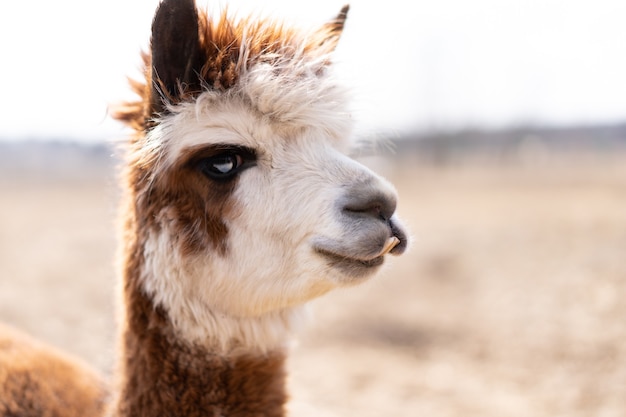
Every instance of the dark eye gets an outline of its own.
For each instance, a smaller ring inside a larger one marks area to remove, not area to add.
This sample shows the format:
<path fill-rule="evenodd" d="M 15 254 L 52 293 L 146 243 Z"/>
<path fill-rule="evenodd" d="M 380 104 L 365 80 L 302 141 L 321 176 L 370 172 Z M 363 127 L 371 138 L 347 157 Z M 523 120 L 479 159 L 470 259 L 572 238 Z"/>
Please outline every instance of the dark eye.
<path fill-rule="evenodd" d="M 230 150 L 219 153 L 216 155 L 200 159 L 197 166 L 200 171 L 207 177 L 214 180 L 227 180 L 232 178 L 244 169 L 252 165 L 254 159 L 250 152 L 239 150 Z"/>

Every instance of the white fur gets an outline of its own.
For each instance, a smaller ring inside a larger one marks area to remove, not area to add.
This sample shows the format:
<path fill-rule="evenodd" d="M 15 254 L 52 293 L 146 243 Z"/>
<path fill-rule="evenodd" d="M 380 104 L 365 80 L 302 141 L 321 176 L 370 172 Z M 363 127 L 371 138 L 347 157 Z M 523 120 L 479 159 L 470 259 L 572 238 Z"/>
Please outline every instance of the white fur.
<path fill-rule="evenodd" d="M 233 195 L 235 214 L 223 220 L 228 227 L 227 252 L 222 256 L 210 248 L 204 253 L 185 258 L 175 245 L 166 221 L 162 221 L 160 231 L 151 231 L 145 249 L 144 290 L 166 309 L 183 337 L 193 342 L 208 343 L 226 350 L 243 347 L 265 350 L 283 346 L 303 316 L 304 304 L 338 286 L 356 283 L 354 279 L 333 268 L 313 249 L 316 241 L 348 241 L 351 228 L 346 226 L 338 204 L 346 189 L 358 183 L 368 183 L 374 189 L 395 199 L 395 192 L 389 184 L 364 167 L 344 155 L 352 124 L 345 103 L 345 94 L 330 77 L 315 75 L 305 62 L 298 62 L 294 71 L 276 73 L 274 66 L 259 64 L 245 71 L 239 86 L 224 93 L 204 92 L 196 101 L 175 106 L 148 136 L 147 158 L 159 158 L 159 168 L 154 175 L 165 175 L 185 150 L 211 144 L 227 144 L 255 148 L 258 158 L 257 165 L 243 172 Z M 167 217 L 169 212 L 165 207 L 160 215 Z"/>
<path fill-rule="evenodd" d="M 290 340 L 290 336 L 307 320 L 309 312 L 306 306 L 297 306 L 293 308 L 275 311 L 252 317 L 238 317 L 226 311 L 222 311 L 212 306 L 211 301 L 205 297 L 208 287 L 215 288 L 220 286 L 211 277 L 189 266 L 176 250 L 171 250 L 169 236 L 165 234 L 152 234 L 145 247 L 146 265 L 143 278 L 144 289 L 156 303 L 167 308 L 175 326 L 186 340 L 206 344 L 223 352 L 233 352 L 240 348 L 254 348 L 264 352 L 278 348 L 286 347 Z"/>

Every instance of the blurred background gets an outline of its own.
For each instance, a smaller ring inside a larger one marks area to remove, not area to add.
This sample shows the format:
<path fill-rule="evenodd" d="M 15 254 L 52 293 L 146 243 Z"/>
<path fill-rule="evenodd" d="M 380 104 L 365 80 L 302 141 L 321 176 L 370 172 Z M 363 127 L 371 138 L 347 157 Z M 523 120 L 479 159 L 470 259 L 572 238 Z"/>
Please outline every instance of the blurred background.
<path fill-rule="evenodd" d="M 316 320 L 302 335 L 290 364 L 293 414 L 308 416 L 418 416 L 626 416 L 626 186 L 626 1 L 495 0 L 416 2 L 353 0 L 347 25 L 336 55 L 336 72 L 354 91 L 355 138 L 364 144 L 354 156 L 393 181 L 400 195 L 399 212 L 413 233 L 413 244 L 408 254 L 390 261 L 382 275 L 362 286 L 329 295 L 313 304 Z M 115 347 L 115 221 L 118 194 L 116 145 L 128 132 L 107 117 L 107 105 L 130 97 L 125 77 L 139 77 L 139 50 L 147 48 L 151 19 L 159 0 L 91 2 L 36 0 L 12 3 L 0 15 L 3 92 L 0 108 L 0 319 L 79 356 L 110 374 Z M 255 13 L 313 27 L 333 17 L 344 3 L 338 0 L 310 2 L 231 0 L 227 7 L 236 15 Z M 225 1 L 200 5 L 218 11 Z"/>

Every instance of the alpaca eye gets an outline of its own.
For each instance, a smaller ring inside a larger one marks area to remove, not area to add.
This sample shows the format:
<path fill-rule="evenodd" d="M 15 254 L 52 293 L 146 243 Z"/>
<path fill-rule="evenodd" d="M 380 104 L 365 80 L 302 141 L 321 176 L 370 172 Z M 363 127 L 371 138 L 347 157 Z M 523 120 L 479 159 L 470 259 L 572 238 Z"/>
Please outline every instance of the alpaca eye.
<path fill-rule="evenodd" d="M 198 170 L 209 179 L 221 181 L 228 180 L 234 177 L 244 169 L 254 165 L 255 157 L 254 152 L 244 149 L 237 149 L 239 148 L 224 151 L 212 156 L 203 158 L 196 162 Z"/>
<path fill-rule="evenodd" d="M 207 167 L 214 173 L 220 175 L 225 175 L 237 168 L 243 163 L 243 158 L 239 155 L 227 155 L 214 158 L 214 159 Z"/>

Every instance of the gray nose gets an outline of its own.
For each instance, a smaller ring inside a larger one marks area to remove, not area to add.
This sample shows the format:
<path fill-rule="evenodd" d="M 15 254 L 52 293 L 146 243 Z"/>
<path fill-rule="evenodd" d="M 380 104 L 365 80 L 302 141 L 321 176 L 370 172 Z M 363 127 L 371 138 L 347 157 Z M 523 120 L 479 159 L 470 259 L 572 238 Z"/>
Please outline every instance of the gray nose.
<path fill-rule="evenodd" d="M 350 219 L 350 223 L 355 227 L 365 229 L 373 232 L 375 230 L 382 234 L 383 238 L 394 236 L 399 239 L 399 244 L 390 252 L 396 255 L 404 252 L 407 246 L 407 236 L 402 227 L 393 216 L 396 210 L 397 200 L 395 192 L 390 188 L 375 181 L 368 181 L 363 183 L 355 184 L 347 189 L 342 202 L 341 210 L 346 219 Z"/>
<path fill-rule="evenodd" d="M 396 210 L 396 199 L 395 195 L 389 193 L 385 193 L 380 190 L 367 186 L 358 186 L 349 190 L 345 197 L 343 211 L 346 215 L 357 218 L 370 217 L 375 219 L 379 219 L 384 222 L 388 222 Z"/>

